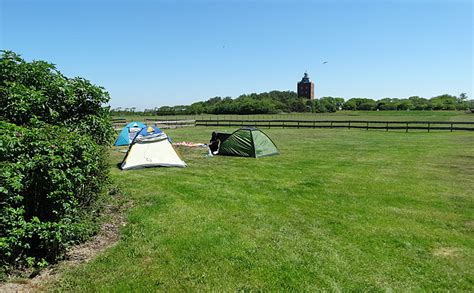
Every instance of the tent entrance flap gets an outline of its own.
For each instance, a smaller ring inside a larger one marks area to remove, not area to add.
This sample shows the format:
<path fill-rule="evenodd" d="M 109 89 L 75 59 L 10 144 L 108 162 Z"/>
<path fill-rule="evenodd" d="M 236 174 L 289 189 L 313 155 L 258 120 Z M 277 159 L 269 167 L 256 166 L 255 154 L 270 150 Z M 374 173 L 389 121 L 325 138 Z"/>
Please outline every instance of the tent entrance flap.
<path fill-rule="evenodd" d="M 252 134 L 255 150 L 255 157 L 260 157 L 278 154 L 278 150 L 274 143 L 262 132 L 260 131 L 253 131 Z"/>

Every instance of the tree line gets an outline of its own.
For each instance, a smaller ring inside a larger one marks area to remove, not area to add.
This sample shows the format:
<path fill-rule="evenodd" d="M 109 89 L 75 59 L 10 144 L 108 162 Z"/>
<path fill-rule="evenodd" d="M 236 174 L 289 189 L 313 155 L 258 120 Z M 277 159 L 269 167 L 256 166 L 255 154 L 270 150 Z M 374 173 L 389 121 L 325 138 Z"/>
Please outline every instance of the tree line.
<path fill-rule="evenodd" d="M 271 92 L 244 94 L 234 99 L 230 97 L 215 97 L 188 105 L 164 106 L 137 112 L 135 108 L 116 108 L 111 110 L 112 114 L 117 115 L 125 115 L 129 114 L 142 115 L 188 115 L 211 114 L 270 114 L 300 112 L 310 112 L 314 113 L 335 112 L 341 110 L 360 110 L 369 111 L 398 110 L 402 111 L 411 110 L 463 110 L 474 109 L 474 100 L 468 100 L 468 97 L 464 92 L 457 96 L 446 94 L 433 97 L 428 99 L 417 96 L 412 96 L 408 98 L 385 98 L 378 100 L 366 98 L 353 98 L 346 100 L 340 97 L 323 97 L 314 100 L 298 97 L 296 92 L 290 91 L 271 91 Z"/>

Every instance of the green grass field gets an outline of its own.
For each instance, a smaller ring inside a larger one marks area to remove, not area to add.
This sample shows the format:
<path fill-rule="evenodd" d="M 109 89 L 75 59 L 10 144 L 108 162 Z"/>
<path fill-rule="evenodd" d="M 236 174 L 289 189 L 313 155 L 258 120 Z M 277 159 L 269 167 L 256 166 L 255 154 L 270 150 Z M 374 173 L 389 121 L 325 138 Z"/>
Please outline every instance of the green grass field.
<path fill-rule="evenodd" d="M 159 168 L 125 171 L 116 169 L 124 154 L 114 150 L 110 164 L 113 177 L 135 204 L 128 214 L 129 224 L 123 228 L 121 241 L 91 262 L 66 271 L 60 280 L 49 285 L 49 289 L 77 291 L 169 291 L 212 290 L 221 291 L 250 290 L 313 290 L 318 289 L 341 290 L 474 290 L 474 135 L 469 132 L 410 133 L 355 130 L 305 130 L 271 129 L 266 131 L 280 148 L 281 155 L 257 159 L 226 157 L 204 158 L 205 150 L 180 147 L 179 151 L 189 168 Z M 212 128 L 189 128 L 168 131 L 175 141 L 207 142 Z"/>
<path fill-rule="evenodd" d="M 239 120 L 244 119 L 255 119 L 259 120 L 272 119 L 326 120 L 361 120 L 402 121 L 455 121 L 459 122 L 474 121 L 474 114 L 463 111 L 339 111 L 335 113 L 302 113 L 258 115 L 210 115 L 206 114 L 200 115 L 182 115 L 160 116 L 136 116 L 132 115 L 124 116 L 114 116 L 114 118 L 124 118 L 128 121 L 142 121 L 147 118 L 152 119 L 167 119 L 171 120 L 180 119 L 213 119 L 211 120 L 235 119 Z"/>

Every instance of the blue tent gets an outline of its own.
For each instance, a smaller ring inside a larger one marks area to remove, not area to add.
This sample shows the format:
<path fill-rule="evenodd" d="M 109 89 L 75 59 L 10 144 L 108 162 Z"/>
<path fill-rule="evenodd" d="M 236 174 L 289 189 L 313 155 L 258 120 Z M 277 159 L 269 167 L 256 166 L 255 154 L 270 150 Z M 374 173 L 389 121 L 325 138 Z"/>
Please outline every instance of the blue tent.
<path fill-rule="evenodd" d="M 163 133 L 161 129 L 157 127 L 153 126 L 144 126 L 140 131 L 138 135 L 142 136 L 140 137 L 145 137 L 147 136 L 159 134 Z"/>
<path fill-rule="evenodd" d="M 114 146 L 122 146 L 129 145 L 132 141 L 138 132 L 143 129 L 146 125 L 140 122 L 131 122 L 124 127 L 120 133 L 114 144 Z"/>

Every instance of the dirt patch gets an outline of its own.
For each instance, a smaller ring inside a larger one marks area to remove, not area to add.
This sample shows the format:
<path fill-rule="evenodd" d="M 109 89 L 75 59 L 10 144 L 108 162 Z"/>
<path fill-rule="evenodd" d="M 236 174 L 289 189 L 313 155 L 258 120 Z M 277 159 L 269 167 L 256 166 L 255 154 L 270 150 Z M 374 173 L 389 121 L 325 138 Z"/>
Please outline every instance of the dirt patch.
<path fill-rule="evenodd" d="M 33 292 L 42 291 L 45 284 L 59 279 L 61 272 L 68 268 L 91 261 L 102 252 L 118 243 L 120 237 L 119 233 L 121 228 L 126 224 L 124 212 L 130 205 L 126 204 L 118 208 L 115 206 L 108 206 L 105 213 L 110 219 L 102 225 L 97 235 L 86 242 L 75 246 L 68 250 L 65 256 L 64 260 L 41 271 L 33 277 L 29 279 L 13 279 L 9 282 L 5 283 L 0 283 L 0 293 L 9 292 Z"/>
<path fill-rule="evenodd" d="M 457 257 L 460 255 L 461 251 L 461 249 L 452 247 L 442 247 L 435 249 L 433 252 L 434 255 L 438 257 L 449 258 Z"/>
<path fill-rule="evenodd" d="M 473 232 L 474 230 L 474 221 L 472 220 L 470 221 L 465 222 L 465 225 L 469 232 Z"/>

